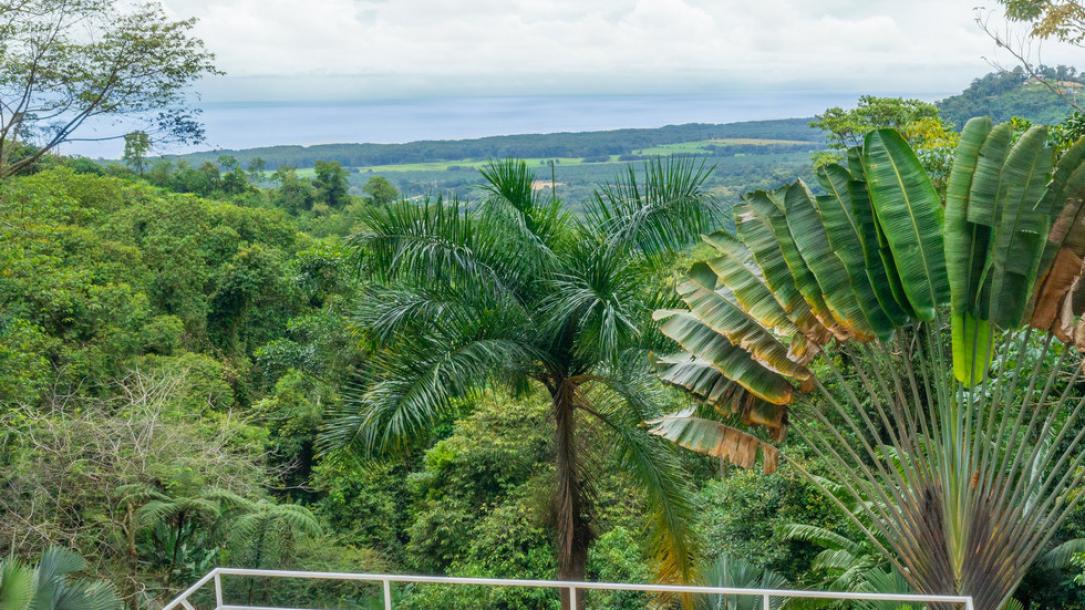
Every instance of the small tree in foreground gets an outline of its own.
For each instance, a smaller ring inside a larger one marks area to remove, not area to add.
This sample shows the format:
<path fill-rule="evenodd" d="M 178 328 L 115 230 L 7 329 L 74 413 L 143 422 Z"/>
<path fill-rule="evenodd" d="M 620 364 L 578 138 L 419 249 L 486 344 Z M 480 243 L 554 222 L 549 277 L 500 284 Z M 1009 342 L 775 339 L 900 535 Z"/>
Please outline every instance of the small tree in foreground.
<path fill-rule="evenodd" d="M 948 181 L 944 205 L 918 159 L 898 132 L 884 129 L 866 134 L 862 147 L 849 150 L 848 166 L 828 165 L 816 173 L 825 195 L 814 195 L 801 181 L 774 192 L 752 192 L 734 211 L 736 230 L 708 236 L 717 256 L 695 266 L 677 290 L 687 309 L 659 311 L 661 330 L 684 350 L 658 360 L 661 377 L 705 399 L 704 408 L 655 420 L 653 432 L 688 447 L 750 467 L 760 452 L 771 469 L 778 452 L 766 439 L 735 429 L 735 420 L 764 425 L 779 439 L 787 424 L 828 467 L 835 482 L 850 496 L 853 522 L 915 590 L 928 593 L 960 593 L 973 596 L 977 610 L 996 610 L 1004 605 L 1061 524 L 1081 500 L 1085 404 L 1080 351 L 1085 328 L 1077 319 L 1085 246 L 1085 139 L 1070 147 L 1056 163 L 1043 127 L 1032 127 L 1015 140 L 1012 126 L 975 118 L 965 126 Z M 847 503 L 825 492 L 845 510 Z"/>
<path fill-rule="evenodd" d="M 0 560 L 0 610 L 120 610 L 123 606 L 114 588 L 106 582 L 77 578 L 72 575 L 86 570 L 86 562 L 72 551 L 59 547 L 51 547 L 43 553 L 40 563 L 33 569 L 14 559 Z"/>
<path fill-rule="evenodd" d="M 172 140 L 191 143 L 202 139 L 203 132 L 188 99 L 188 86 L 203 75 L 217 73 L 201 41 L 191 36 L 194 20 L 171 21 L 156 3 L 141 4 L 124 13 L 113 0 L 0 0 L 0 179 L 32 166 L 38 159 L 61 144 L 74 139 L 74 134 L 89 120 L 98 119 L 101 126 L 108 120 L 124 124 L 138 123 L 157 141 Z M 94 139 L 121 138 L 124 134 L 95 134 Z"/>

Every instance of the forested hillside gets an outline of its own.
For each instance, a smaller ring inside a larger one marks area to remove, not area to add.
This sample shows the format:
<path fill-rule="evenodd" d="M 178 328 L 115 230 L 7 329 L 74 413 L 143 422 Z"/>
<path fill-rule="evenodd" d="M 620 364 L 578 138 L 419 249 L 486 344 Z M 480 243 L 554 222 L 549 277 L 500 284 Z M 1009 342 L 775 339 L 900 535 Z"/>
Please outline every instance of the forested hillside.
<path fill-rule="evenodd" d="M 1014 117 L 1020 117 L 1037 123 L 1055 124 L 1065 119 L 1074 109 L 1073 102 L 1080 106 L 1085 99 L 1085 81 L 1074 67 L 1058 66 L 1053 68 L 1040 66 L 1037 71 L 1047 83 L 1031 77 L 1021 66 L 1008 71 L 995 71 L 975 80 L 960 94 L 946 98 L 937 103 L 944 118 L 959 129 L 972 116 L 990 116 L 996 121 L 1007 121 Z"/>
<path fill-rule="evenodd" d="M 328 209 L 325 195 L 314 195 L 325 216 L 275 209 L 275 192 L 226 193 L 220 177 L 209 199 L 155 187 L 133 175 L 107 177 L 61 166 L 0 184 L 0 401 L 2 412 L 0 553 L 30 554 L 52 542 L 72 547 L 90 561 L 93 574 L 114 583 L 129 603 L 152 607 L 217 564 L 549 578 L 555 569 L 546 490 L 554 477 L 547 400 L 535 389 L 513 395 L 499 388 L 465 401 L 425 443 L 409 444 L 381 459 L 361 461 L 349 452 L 317 453 L 321 423 L 339 412 L 373 359 L 370 339 L 357 331 L 354 320 L 362 292 L 348 243 L 333 233 L 350 234 L 368 203 L 361 197 Z M 787 557 L 793 545 L 781 539 L 777 525 L 794 520 L 820 524 L 839 522 L 809 488 L 784 471 L 763 481 L 746 472 L 718 481 L 707 475 L 719 467 L 687 456 L 687 466 L 706 474 L 696 496 L 698 525 L 717 549 L 745 554 L 799 580 L 808 564 Z M 590 578 L 648 580 L 655 569 L 645 531 L 647 500 L 612 453 L 588 451 L 584 465 L 593 475 L 595 541 L 588 561 Z M 304 605 L 366 603 L 373 591 L 293 586 L 248 590 L 240 583 L 232 595 Z M 474 599 L 423 587 L 400 600 L 405 608 L 475 608 Z M 542 593 L 498 591 L 492 604 L 511 608 L 549 607 Z M 591 608 L 640 608 L 643 597 L 594 597 Z M 267 520 L 266 535 L 234 526 L 245 514 Z M 775 516 L 750 529 L 747 521 L 769 504 L 779 507 Z M 584 447 L 591 447 L 604 431 L 588 424 L 582 431 Z M 340 226 L 327 237 L 314 237 L 304 226 Z"/>
<path fill-rule="evenodd" d="M 0 191 L 0 383 L 3 425 L 0 552 L 27 556 L 51 542 L 69 546 L 90 560 L 92 574 L 115 584 L 131 607 L 153 607 L 216 565 L 552 578 L 556 570 L 550 493 L 555 481 L 553 415 L 542 387 L 507 388 L 499 384 L 457 400 L 436 428 L 377 457 L 321 442 L 327 422 L 349 417 L 374 369 L 387 365 L 371 327 L 375 293 L 358 264 L 355 246 L 347 239 L 380 215 L 389 193 L 377 188 L 364 197 L 341 194 L 345 173 L 329 166 L 322 176 L 289 178 L 286 188 L 258 189 L 238 167 L 226 173 L 213 165 L 143 178 L 116 168 L 106 177 L 97 166 L 57 159 L 34 174 L 7 180 Z M 795 586 L 828 586 L 852 564 L 827 569 L 819 555 L 839 543 L 808 534 L 825 527 L 851 541 L 862 537 L 788 462 L 772 475 L 734 469 L 714 460 L 675 453 L 689 486 L 690 528 L 705 558 L 730 557 L 753 570 L 769 568 Z M 611 433 L 602 421 L 583 420 L 578 434 L 584 472 L 591 472 L 592 536 L 585 577 L 616 581 L 650 581 L 659 570 L 651 519 L 654 503 L 621 454 L 609 450 Z M 518 609 L 555 608 L 556 599 L 541 592 L 420 587 L 401 591 L 396 607 L 442 609 L 486 607 Z M 330 607 L 374 603 L 376 590 L 341 586 L 253 585 L 235 581 L 227 593 L 237 599 Z M 589 595 L 589 609 L 642 609 L 648 600 L 636 594 Z M 1045 580 L 1032 589 L 1073 605 L 1076 595 Z M 880 565 L 872 550 L 857 543 L 853 566 Z M 386 315 L 426 314 L 405 300 Z M 798 464 L 817 473 L 820 463 L 812 457 Z M 682 404 L 679 395 L 667 393 L 668 409 Z M 790 442 L 793 458 L 804 454 L 801 443 Z"/>

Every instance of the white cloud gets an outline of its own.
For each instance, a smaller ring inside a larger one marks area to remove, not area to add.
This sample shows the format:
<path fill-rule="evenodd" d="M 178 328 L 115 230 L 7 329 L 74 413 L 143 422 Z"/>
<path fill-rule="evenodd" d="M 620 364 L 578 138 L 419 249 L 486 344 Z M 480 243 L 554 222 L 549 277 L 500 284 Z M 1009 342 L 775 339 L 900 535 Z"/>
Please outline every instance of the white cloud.
<path fill-rule="evenodd" d="M 550 91 L 621 92 L 692 91 L 740 86 L 831 87 L 873 91 L 955 91 L 990 68 L 982 57 L 996 52 L 993 44 L 973 23 L 975 0 L 389 0 L 166 0 L 167 8 L 178 17 L 199 17 L 198 32 L 217 55 L 219 64 L 231 77 L 208 88 L 215 97 L 265 94 L 276 84 L 291 83 L 300 90 L 278 90 L 274 95 L 303 97 L 316 92 L 351 95 L 379 92 L 394 94 L 437 94 L 451 90 L 494 94 Z M 1074 61 L 1073 54 L 1045 56 L 1050 63 Z"/>

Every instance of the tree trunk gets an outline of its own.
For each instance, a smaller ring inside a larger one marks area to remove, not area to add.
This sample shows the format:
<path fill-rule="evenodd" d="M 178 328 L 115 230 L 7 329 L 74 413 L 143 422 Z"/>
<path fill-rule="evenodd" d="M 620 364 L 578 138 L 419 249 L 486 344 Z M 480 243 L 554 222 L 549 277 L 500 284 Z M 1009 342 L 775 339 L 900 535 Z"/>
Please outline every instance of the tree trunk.
<path fill-rule="evenodd" d="M 562 381 L 553 396 L 553 405 L 556 424 L 556 486 L 553 511 L 557 534 L 556 547 L 558 566 L 558 578 L 562 580 L 581 581 L 585 579 L 588 547 L 591 541 L 591 532 L 583 486 L 579 474 L 576 440 L 575 401 L 575 385 Z M 563 610 L 572 610 L 568 590 L 563 590 L 561 594 Z M 584 608 L 584 591 L 578 591 L 576 610 Z"/>

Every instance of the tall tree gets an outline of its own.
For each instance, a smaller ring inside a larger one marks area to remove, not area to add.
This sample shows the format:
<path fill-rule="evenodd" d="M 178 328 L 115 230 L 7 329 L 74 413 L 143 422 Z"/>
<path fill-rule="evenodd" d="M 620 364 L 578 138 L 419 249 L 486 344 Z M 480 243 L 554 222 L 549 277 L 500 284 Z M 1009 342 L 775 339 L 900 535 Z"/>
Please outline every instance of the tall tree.
<path fill-rule="evenodd" d="M 317 161 L 314 166 L 314 175 L 313 184 L 318 198 L 332 208 L 340 208 L 349 201 L 349 186 L 347 170 L 337 161 Z"/>
<path fill-rule="evenodd" d="M 849 109 L 833 107 L 816 116 L 810 125 L 825 132 L 829 146 L 835 153 L 815 153 L 814 161 L 816 167 L 843 160 L 846 150 L 862 144 L 864 135 L 874 129 L 889 128 L 900 131 L 917 153 L 925 168 L 935 176 L 937 184 L 947 175 L 953 150 L 957 143 L 957 134 L 942 118 L 937 105 L 917 99 L 892 98 L 866 95 L 860 97 L 855 108 Z"/>
<path fill-rule="evenodd" d="M 146 163 L 146 155 L 150 151 L 151 145 L 150 139 L 147 133 L 143 131 L 134 131 L 124 136 L 124 143 L 123 160 L 131 169 L 141 176 L 144 174 Z"/>
<path fill-rule="evenodd" d="M 195 20 L 172 21 L 156 3 L 138 4 L 133 10 L 121 11 L 113 0 L 0 0 L 0 178 L 19 172 L 62 143 L 76 139 L 73 135 L 91 119 L 104 128 L 107 119 L 128 124 L 138 123 L 157 140 L 199 141 L 204 134 L 187 95 L 189 85 L 203 75 L 215 73 L 213 57 L 191 33 Z M 96 133 L 91 139 L 120 138 L 124 136 Z"/>
<path fill-rule="evenodd" d="M 551 501 L 559 579 L 583 580 L 588 548 L 592 540 L 592 503 L 581 457 L 583 417 L 595 420 L 607 431 L 649 499 L 663 578 L 688 579 L 691 556 L 689 524 L 690 509 L 683 473 L 673 455 L 638 425 L 659 411 L 659 388 L 646 373 L 647 350 L 657 344 L 650 312 L 661 303 L 659 291 L 644 288 L 662 279 L 668 258 L 708 227 L 715 203 L 703 187 L 708 172 L 688 162 L 651 163 L 642 178 L 633 173 L 597 193 L 583 219 L 572 218 L 555 198 L 544 199 L 533 187 L 533 177 L 523 162 L 492 163 L 483 173 L 488 196 L 478 212 L 453 201 L 438 200 L 420 205 L 407 202 L 365 209 L 367 232 L 355 238 L 361 264 L 375 285 L 360 297 L 360 319 L 366 333 L 379 344 L 372 377 L 355 397 L 351 410 L 330 424 L 323 448 L 351 447 L 368 454 L 392 450 L 431 432 L 443 419 L 454 416 L 462 398 L 497 384 L 520 390 L 530 384 L 545 389 L 551 400 L 556 477 Z"/>
<path fill-rule="evenodd" d="M 866 134 L 862 147 L 849 151 L 849 166 L 829 165 L 817 173 L 826 195 L 816 196 L 800 181 L 773 193 L 753 192 L 735 211 L 736 233 L 720 232 L 708 238 L 718 256 L 695 266 L 678 291 L 687 309 L 662 311 L 662 331 L 683 349 L 659 362 L 663 378 L 704 398 L 708 409 L 658 419 L 653 432 L 688 447 L 750 466 L 759 450 L 774 464 L 776 451 L 765 439 L 739 431 L 715 413 L 735 412 L 778 433 L 788 423 L 852 499 L 852 521 L 917 592 L 971 594 L 978 610 L 1000 609 L 1082 497 L 1078 488 L 1085 436 L 1080 339 L 1084 327 L 1079 290 L 1085 245 L 1085 139 L 1073 145 L 1056 163 L 1043 127 L 1032 127 L 1014 141 L 1013 126 L 975 118 L 965 126 L 948 181 L 944 206 L 927 173 L 898 131 L 883 129 Z M 845 511 L 846 502 L 826 492 Z"/>
<path fill-rule="evenodd" d="M 375 176 L 368 179 L 362 189 L 364 195 L 369 203 L 376 205 L 386 205 L 394 202 L 400 195 L 395 186 L 387 179 L 382 176 Z"/>

